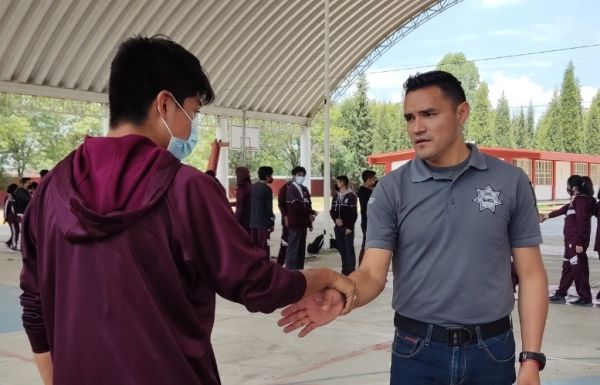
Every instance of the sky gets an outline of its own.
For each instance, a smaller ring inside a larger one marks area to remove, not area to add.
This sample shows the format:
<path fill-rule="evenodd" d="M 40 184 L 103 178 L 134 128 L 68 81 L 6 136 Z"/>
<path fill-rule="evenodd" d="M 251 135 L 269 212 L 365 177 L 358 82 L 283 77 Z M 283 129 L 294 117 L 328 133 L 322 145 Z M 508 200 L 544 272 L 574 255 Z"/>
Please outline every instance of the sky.
<path fill-rule="evenodd" d="M 448 53 L 462 52 L 470 60 L 596 44 L 600 44 L 600 0 L 466 0 L 455 5 L 427 21 L 397 43 L 367 69 L 370 97 L 377 100 L 398 102 L 402 100 L 402 84 L 410 73 L 429 71 Z M 560 88 L 566 67 L 571 60 L 581 87 L 583 105 L 587 108 L 600 86 L 600 45 L 595 47 L 476 62 L 481 78 L 489 84 L 491 102 L 494 107 L 504 90 L 514 114 L 522 106 L 528 106 L 530 101 L 536 106 L 536 118 L 540 116 L 551 99 L 554 90 Z M 425 68 L 406 70 L 407 67 L 430 66 Z"/>

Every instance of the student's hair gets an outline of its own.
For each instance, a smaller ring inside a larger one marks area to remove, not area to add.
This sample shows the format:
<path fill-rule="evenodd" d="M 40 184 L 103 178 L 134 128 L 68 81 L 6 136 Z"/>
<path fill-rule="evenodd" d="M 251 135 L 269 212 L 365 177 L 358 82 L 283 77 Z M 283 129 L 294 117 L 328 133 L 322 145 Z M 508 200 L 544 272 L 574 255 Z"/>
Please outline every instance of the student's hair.
<path fill-rule="evenodd" d="M 28 177 L 22 177 L 20 180 L 21 184 L 23 185 L 30 181 L 32 179 Z"/>
<path fill-rule="evenodd" d="M 272 176 L 273 172 L 273 168 L 269 166 L 260 166 L 258 170 L 258 176 L 259 180 L 265 180 L 270 176 Z"/>
<path fill-rule="evenodd" d="M 345 185 L 347 188 L 349 185 L 349 180 L 347 176 L 345 175 L 340 175 L 339 177 L 338 175 L 336 179 L 339 181 L 342 181 Z"/>
<path fill-rule="evenodd" d="M 38 183 L 36 182 L 32 182 L 28 185 L 27 189 L 29 190 L 33 190 L 37 189 L 38 185 Z"/>
<path fill-rule="evenodd" d="M 593 198 L 594 192 L 593 182 L 589 176 L 582 176 L 583 182 L 584 182 L 583 186 L 585 187 L 586 191 L 586 195 L 588 195 Z"/>
<path fill-rule="evenodd" d="M 590 189 L 587 185 L 583 177 L 579 175 L 573 175 L 568 178 L 567 183 L 568 187 L 577 187 L 579 193 L 587 195 L 592 196 L 592 194 L 590 194 Z"/>
<path fill-rule="evenodd" d="M 437 70 L 427 72 L 409 76 L 409 77 L 404 84 L 405 95 L 412 91 L 434 86 L 439 87 L 445 96 L 449 98 L 455 102 L 455 106 L 466 101 L 465 93 L 460 81 L 454 76 L 448 72 Z"/>
<path fill-rule="evenodd" d="M 182 105 L 187 97 L 198 96 L 203 105 L 209 104 L 214 100 L 215 96 L 207 76 L 197 58 L 181 46 L 162 34 L 149 37 L 137 35 L 124 41 L 120 46 L 117 53 L 112 62 L 109 83 L 109 94 L 110 126 L 113 127 L 120 123 L 127 122 L 139 125 L 145 121 L 149 108 L 157 94 L 164 89 L 171 92 L 174 98 Z"/>
<path fill-rule="evenodd" d="M 362 178 L 363 182 L 366 182 L 367 180 L 376 176 L 376 172 L 372 170 L 364 170 L 362 174 Z"/>
<path fill-rule="evenodd" d="M 296 175 L 296 174 L 301 172 L 305 174 L 303 175 L 306 175 L 306 169 L 304 167 L 300 166 L 297 166 L 292 169 L 291 175 Z"/>
<path fill-rule="evenodd" d="M 215 171 L 210 169 L 206 171 L 205 174 L 209 175 L 213 177 L 216 177 Z"/>
<path fill-rule="evenodd" d="M 40 177 L 44 177 L 49 171 L 47 169 L 44 169 L 40 170 L 39 175 L 40 173 Z"/>
<path fill-rule="evenodd" d="M 11 194 L 15 192 L 14 191 L 18 188 L 18 185 L 14 183 L 13 183 L 8 186 L 6 191 Z"/>

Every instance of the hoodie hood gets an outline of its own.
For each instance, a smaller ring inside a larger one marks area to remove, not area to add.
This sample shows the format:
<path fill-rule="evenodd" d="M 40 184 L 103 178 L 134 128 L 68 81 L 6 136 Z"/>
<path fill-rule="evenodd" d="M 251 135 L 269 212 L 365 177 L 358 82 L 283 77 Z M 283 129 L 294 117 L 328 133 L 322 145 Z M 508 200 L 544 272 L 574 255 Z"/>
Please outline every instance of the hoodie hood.
<path fill-rule="evenodd" d="M 87 137 L 82 145 L 58 165 L 52 172 L 52 179 L 56 182 L 47 187 L 57 189 L 56 193 L 65 209 L 59 212 L 66 217 L 58 221 L 66 238 L 71 242 L 84 242 L 108 236 L 119 232 L 139 219 L 158 202 L 167 190 L 180 165 L 179 160 L 147 138 L 139 135 L 129 135 L 122 137 Z"/>
<path fill-rule="evenodd" d="M 245 184 L 251 184 L 250 172 L 248 168 L 246 167 L 241 166 L 236 168 L 236 175 L 237 185 L 239 186 Z"/>

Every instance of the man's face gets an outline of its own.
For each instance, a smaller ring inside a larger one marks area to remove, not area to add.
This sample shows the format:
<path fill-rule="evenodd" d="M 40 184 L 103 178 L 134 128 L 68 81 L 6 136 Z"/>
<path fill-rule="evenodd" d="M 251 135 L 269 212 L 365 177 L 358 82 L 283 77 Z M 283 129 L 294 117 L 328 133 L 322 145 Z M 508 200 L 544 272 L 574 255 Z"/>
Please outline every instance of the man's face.
<path fill-rule="evenodd" d="M 367 183 L 369 187 L 373 187 L 377 184 L 378 180 L 376 176 L 373 177 L 368 179 L 367 182 Z"/>
<path fill-rule="evenodd" d="M 454 101 L 445 95 L 438 86 L 431 86 L 406 93 L 404 104 L 404 115 L 407 121 L 407 131 L 417 155 L 431 165 L 441 167 L 453 165 L 456 157 L 464 150 L 464 139 L 462 133 L 462 128 L 469 114 L 469 107 L 466 101 L 456 106 Z"/>
<path fill-rule="evenodd" d="M 272 175 L 268 175 L 270 176 L 267 176 L 266 181 L 267 184 L 271 184 L 273 183 L 273 179 Z"/>

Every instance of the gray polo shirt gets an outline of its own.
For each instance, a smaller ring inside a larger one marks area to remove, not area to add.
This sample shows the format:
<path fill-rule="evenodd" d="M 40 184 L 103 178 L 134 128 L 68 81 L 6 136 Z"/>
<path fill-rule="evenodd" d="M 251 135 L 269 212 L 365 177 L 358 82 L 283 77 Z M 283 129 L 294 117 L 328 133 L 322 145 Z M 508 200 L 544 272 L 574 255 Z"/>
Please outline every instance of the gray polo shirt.
<path fill-rule="evenodd" d="M 480 153 L 476 147 L 469 145 L 472 151 L 468 164 L 451 180 L 439 174 L 434 176 L 423 160 L 416 158 L 380 179 L 368 204 L 368 226 L 366 248 L 379 248 L 393 251 L 393 309 L 401 315 L 424 322 L 447 326 L 463 324 L 478 324 L 490 322 L 508 315 L 515 306 L 510 272 L 511 248 L 539 245 L 542 241 L 535 198 L 528 178 L 522 170 L 490 156 Z"/>

